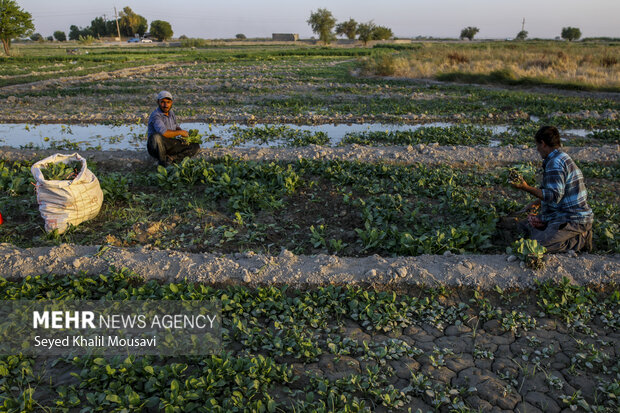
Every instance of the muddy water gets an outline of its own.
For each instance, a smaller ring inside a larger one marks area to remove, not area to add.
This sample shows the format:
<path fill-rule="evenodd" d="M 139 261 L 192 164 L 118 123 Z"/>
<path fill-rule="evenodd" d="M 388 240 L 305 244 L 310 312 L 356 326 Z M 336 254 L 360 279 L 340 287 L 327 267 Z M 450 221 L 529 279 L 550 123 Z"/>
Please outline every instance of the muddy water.
<path fill-rule="evenodd" d="M 127 150 L 144 148 L 146 144 L 146 126 L 137 124 L 116 126 L 105 124 L 72 125 L 56 124 L 10 124 L 0 124 L 0 146 L 7 146 L 15 148 L 42 149 L 76 149 Z M 326 133 L 330 139 L 330 145 L 337 145 L 349 132 L 396 131 L 416 130 L 421 127 L 447 127 L 453 125 L 449 123 L 434 123 L 419 125 L 376 124 L 330 124 L 306 126 L 292 125 L 283 125 L 295 130 L 299 130 Z M 208 141 L 203 143 L 202 147 L 207 148 L 231 146 L 233 138 L 232 125 L 212 125 L 204 123 L 182 123 L 184 129 L 197 129 L 206 138 L 212 136 Z M 285 142 L 276 140 L 265 144 L 260 144 L 249 142 L 235 146 L 244 147 L 262 147 L 281 146 Z M 584 130 L 565 130 L 565 134 L 574 136 L 585 137 L 588 131 Z M 500 133 L 507 130 L 507 126 L 490 126 L 480 125 L 490 129 L 495 133 Z M 498 146 L 501 142 L 492 140 L 490 146 Z M 257 124 L 254 127 L 261 127 L 267 125 Z M 249 128 L 242 125 L 237 128 Z"/>

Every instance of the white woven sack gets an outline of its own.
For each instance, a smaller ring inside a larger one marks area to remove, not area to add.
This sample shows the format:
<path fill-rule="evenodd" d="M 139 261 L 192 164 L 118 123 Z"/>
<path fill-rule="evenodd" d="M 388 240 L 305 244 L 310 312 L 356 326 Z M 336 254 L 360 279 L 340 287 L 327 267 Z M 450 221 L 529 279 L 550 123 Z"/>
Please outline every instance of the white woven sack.
<path fill-rule="evenodd" d="M 45 231 L 50 232 L 57 229 L 60 234 L 66 231 L 69 224 L 76 226 L 82 222 L 93 218 L 99 213 L 103 200 L 103 194 L 98 179 L 87 167 L 86 160 L 77 153 L 69 155 L 55 154 L 32 165 L 31 171 L 36 182 L 36 190 L 40 213 L 45 222 Z M 57 163 L 69 164 L 72 160 L 81 162 L 81 169 L 78 175 L 72 180 L 46 180 L 40 170 L 47 165 Z"/>

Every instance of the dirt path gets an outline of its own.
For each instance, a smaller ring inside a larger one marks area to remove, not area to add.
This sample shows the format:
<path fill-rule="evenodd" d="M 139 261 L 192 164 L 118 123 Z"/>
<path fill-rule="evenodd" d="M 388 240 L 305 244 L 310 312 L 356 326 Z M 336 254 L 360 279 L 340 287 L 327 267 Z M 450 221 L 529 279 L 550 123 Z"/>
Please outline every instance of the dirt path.
<path fill-rule="evenodd" d="M 586 254 L 577 256 L 561 255 L 548 255 L 544 269 L 534 272 L 506 255 L 452 255 L 385 258 L 376 255 L 362 258 L 341 257 L 328 255 L 298 256 L 284 249 L 278 257 L 249 252 L 229 255 L 211 254 L 195 254 L 164 250 L 149 250 L 145 248 L 126 248 L 67 245 L 26 249 L 17 248 L 9 244 L 0 244 L 0 277 L 23 277 L 48 273 L 61 274 L 73 274 L 83 271 L 94 274 L 105 273 L 110 266 L 125 267 L 148 279 L 158 279 L 170 282 L 186 279 L 216 285 L 241 283 L 255 285 L 289 284 L 304 287 L 332 284 L 388 286 L 392 289 L 438 285 L 453 287 L 464 286 L 490 290 L 495 287 L 524 289 L 534 286 L 534 280 L 560 280 L 563 276 L 580 285 L 594 284 L 603 285 L 620 281 L 620 256 L 601 256 Z"/>
<path fill-rule="evenodd" d="M 469 146 L 444 146 L 419 144 L 415 146 L 370 147 L 357 145 L 351 145 L 343 147 L 326 147 L 313 145 L 297 148 L 221 148 L 203 149 L 201 156 L 207 158 L 230 156 L 247 160 L 294 161 L 301 159 L 344 160 L 351 161 L 374 162 L 381 161 L 408 164 L 415 163 L 440 164 L 475 164 L 487 166 L 518 162 L 538 161 L 539 157 L 535 149 L 509 146 L 496 148 Z M 130 170 L 152 166 L 154 162 L 145 151 L 78 151 L 86 158 L 108 168 L 115 168 L 123 170 Z M 590 161 L 608 163 L 617 162 L 620 158 L 620 145 L 607 145 L 599 147 L 567 147 L 563 149 L 574 159 L 582 161 Z M 76 151 L 43 150 L 26 150 L 0 146 L 0 159 L 15 161 L 36 161 L 55 153 L 72 153 Z"/>

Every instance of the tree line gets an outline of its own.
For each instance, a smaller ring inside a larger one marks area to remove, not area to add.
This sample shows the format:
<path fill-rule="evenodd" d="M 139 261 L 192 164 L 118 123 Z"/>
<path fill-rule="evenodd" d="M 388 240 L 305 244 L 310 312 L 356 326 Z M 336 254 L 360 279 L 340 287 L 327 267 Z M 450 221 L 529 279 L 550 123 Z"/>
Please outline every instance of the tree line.
<path fill-rule="evenodd" d="M 337 35 L 344 36 L 351 40 L 357 39 L 356 37 L 366 45 L 371 40 L 386 40 L 393 37 L 393 33 L 391 29 L 387 27 L 375 25 L 373 21 L 363 23 L 359 23 L 352 19 L 336 24 L 337 22 L 330 11 L 326 9 L 319 8 L 316 12 L 312 12 L 307 22 L 311 27 L 313 32 L 319 36 L 319 40 L 328 45 Z M 333 31 L 335 27 L 335 34 Z"/>
<path fill-rule="evenodd" d="M 562 28 L 561 34 L 561 38 L 570 41 L 578 40 L 581 36 L 581 32 L 579 28 L 569 26 Z M 476 27 L 470 26 L 463 29 L 460 34 L 460 39 L 462 40 L 466 38 L 469 40 L 473 40 L 475 35 L 481 30 Z M 522 41 L 527 39 L 528 35 L 528 31 L 524 30 L 520 30 L 514 39 Z"/>
<path fill-rule="evenodd" d="M 371 21 L 364 23 L 358 23 L 354 19 L 350 18 L 346 21 L 338 23 L 330 11 L 320 7 L 316 12 L 311 12 L 310 16 L 307 22 L 311 27 L 313 32 L 319 36 L 319 40 L 328 45 L 338 35 L 345 36 L 351 40 L 356 39 L 356 37 L 366 45 L 371 40 L 387 40 L 394 36 L 391 29 L 383 26 L 376 25 Z M 581 36 L 581 32 L 579 28 L 571 27 L 563 27 L 561 34 L 562 38 L 569 41 L 578 40 Z M 471 41 L 480 30 L 477 26 L 469 26 L 462 29 L 460 35 L 461 40 L 467 39 Z M 528 32 L 522 29 L 515 37 L 516 40 L 526 40 L 528 36 Z"/>
<path fill-rule="evenodd" d="M 32 41 L 52 40 L 67 41 L 67 34 L 61 30 L 54 31 L 53 35 L 45 38 L 39 33 L 34 33 L 34 26 L 31 14 L 20 7 L 15 0 L 0 0 L 0 40 L 6 55 L 10 54 L 11 41 L 28 35 Z M 69 29 L 69 40 L 91 39 L 104 37 L 117 36 L 119 31 L 122 36 L 131 37 L 144 36 L 148 27 L 146 18 L 136 13 L 129 7 L 124 7 L 119 16 L 118 31 L 116 25 L 116 20 L 109 20 L 104 17 L 95 17 L 89 26 L 81 27 L 72 24 Z M 153 20 L 150 25 L 150 34 L 155 38 L 161 41 L 171 38 L 173 33 L 170 23 L 162 20 Z"/>
<path fill-rule="evenodd" d="M 366 45 L 371 40 L 386 40 L 394 37 L 391 28 L 375 25 L 372 20 L 365 23 L 358 23 L 352 18 L 339 24 L 328 9 L 319 8 L 316 12 L 312 12 L 307 22 L 315 33 L 319 35 L 319 39 L 326 44 L 330 43 L 337 35 L 345 36 L 353 41 L 356 37 Z M 69 40 L 91 39 L 118 35 L 130 37 L 144 36 L 148 26 L 146 18 L 134 12 L 128 5 L 121 11 L 117 29 L 115 20 L 107 20 L 105 16 L 94 18 L 89 26 L 83 27 L 71 25 L 69 32 Z M 6 55 L 10 54 L 11 40 L 29 35 L 32 40 L 44 40 L 42 35 L 34 32 L 34 27 L 31 14 L 19 7 L 15 0 L 0 0 L 0 40 Z M 150 35 L 161 41 L 171 38 L 173 33 L 170 23 L 162 20 L 153 20 L 150 26 Z M 578 40 L 581 36 L 581 29 L 574 27 L 563 27 L 561 37 L 569 41 Z M 472 40 L 479 31 L 478 27 L 470 26 L 461 30 L 460 38 Z M 58 30 L 51 36 L 47 37 L 48 40 L 66 41 L 67 37 L 64 31 Z M 526 40 L 529 32 L 522 30 L 516 35 L 516 40 Z M 244 39 L 246 35 L 236 34 L 237 39 Z"/>
<path fill-rule="evenodd" d="M 108 20 L 104 17 L 97 17 L 92 20 L 90 25 L 84 28 L 74 25 L 70 26 L 69 35 L 69 40 L 78 40 L 90 36 L 95 38 L 110 37 L 117 37 L 120 30 L 120 36 L 131 37 L 143 37 L 147 31 L 148 27 L 146 18 L 134 12 L 129 6 L 123 8 L 119 14 L 118 25 L 118 30 L 116 24 L 116 20 Z M 158 20 L 153 20 L 150 26 L 150 34 L 157 39 L 161 41 L 171 38 L 173 34 L 172 28 L 169 22 Z"/>

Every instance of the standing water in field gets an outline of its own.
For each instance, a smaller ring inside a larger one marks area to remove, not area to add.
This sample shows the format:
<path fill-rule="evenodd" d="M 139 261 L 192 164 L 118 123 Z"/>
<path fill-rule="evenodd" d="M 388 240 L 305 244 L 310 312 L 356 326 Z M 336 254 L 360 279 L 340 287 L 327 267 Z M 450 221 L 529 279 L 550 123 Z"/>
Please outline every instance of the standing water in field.
<path fill-rule="evenodd" d="M 215 125 L 203 123 L 181 123 L 186 130 L 197 129 L 202 136 L 202 148 L 223 147 L 259 147 L 282 146 L 303 146 L 311 144 L 335 146 L 341 144 L 355 143 L 369 145 L 402 145 L 437 142 L 443 145 L 471 145 L 476 144 L 499 146 L 502 142 L 502 134 L 510 133 L 510 126 L 458 125 L 446 123 L 433 123 L 418 125 L 394 124 L 330 124 L 306 126 L 294 125 L 276 125 L 258 124 L 250 126 L 240 125 Z M 119 126 L 104 124 L 71 125 L 57 124 L 0 124 L 0 146 L 19 148 L 73 150 L 139 150 L 146 147 L 146 126 L 136 124 Z M 570 130 L 563 133 L 584 138 L 589 131 L 583 130 Z M 531 140 L 528 133 L 523 139 Z"/>

